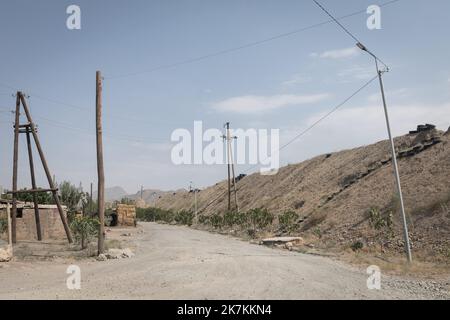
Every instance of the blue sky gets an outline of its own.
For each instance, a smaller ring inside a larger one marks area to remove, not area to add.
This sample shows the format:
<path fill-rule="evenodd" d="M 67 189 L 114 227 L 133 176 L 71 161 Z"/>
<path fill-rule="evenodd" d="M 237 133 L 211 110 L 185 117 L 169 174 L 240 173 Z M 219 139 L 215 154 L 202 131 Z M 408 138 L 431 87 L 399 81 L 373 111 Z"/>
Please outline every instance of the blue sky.
<path fill-rule="evenodd" d="M 220 128 L 228 120 L 236 128 L 280 128 L 282 144 L 352 93 L 375 75 L 373 60 L 354 49 L 355 41 L 331 23 L 257 45 L 195 62 L 149 72 L 145 71 L 236 47 L 326 21 L 328 17 L 310 1 L 270 0 L 239 1 L 194 0 L 172 1 L 103 1 L 21 0 L 0 2 L 0 111 L 11 110 L 14 105 L 13 88 L 20 88 L 30 95 L 29 102 L 52 171 L 59 181 L 67 180 L 87 186 L 91 181 L 96 183 L 95 141 L 95 70 L 102 70 L 104 77 L 104 112 L 106 185 L 119 185 L 134 193 L 141 187 L 167 189 L 187 187 L 192 179 L 198 186 L 207 186 L 227 177 L 225 166 L 173 166 L 170 159 L 170 135 L 175 128 L 192 129 L 194 120 L 202 120 L 206 128 Z M 369 30 L 366 26 L 367 14 L 361 13 L 341 21 L 392 68 L 385 81 L 394 134 L 402 135 L 419 123 L 432 122 L 445 131 L 450 124 L 450 52 L 448 15 L 450 2 L 445 0 L 402 0 L 381 8 L 382 30 Z M 319 154 L 371 143 L 387 138 L 377 83 L 374 82 L 340 110 L 281 153 L 281 164 L 297 162 Z M 11 125 L 12 114 L 0 112 L 0 185 L 9 188 L 11 184 L 13 133 Z M 384 2 L 357 0 L 340 1 L 322 0 L 323 4 L 337 16 L 344 16 Z M 71 3 L 81 6 L 82 30 L 68 30 L 66 9 Z M 20 186 L 30 184 L 25 145 L 21 140 Z M 45 187 L 43 174 L 38 173 L 39 184 Z M 246 166 L 239 166 L 237 172 L 245 171 Z"/>

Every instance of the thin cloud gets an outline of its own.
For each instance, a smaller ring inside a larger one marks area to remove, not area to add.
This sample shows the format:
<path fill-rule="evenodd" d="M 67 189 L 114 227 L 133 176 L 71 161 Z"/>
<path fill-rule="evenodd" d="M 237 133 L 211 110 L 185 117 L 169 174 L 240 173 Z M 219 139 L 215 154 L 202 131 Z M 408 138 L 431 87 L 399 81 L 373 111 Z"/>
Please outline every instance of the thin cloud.
<path fill-rule="evenodd" d="M 292 87 L 298 85 L 307 83 L 311 81 L 311 78 L 312 77 L 301 74 L 295 74 L 288 80 L 281 83 L 282 86 L 287 87 Z"/>
<path fill-rule="evenodd" d="M 322 53 L 313 53 L 309 55 L 312 57 L 317 57 L 325 59 L 345 59 L 354 57 L 359 55 L 360 54 L 360 50 L 356 47 L 352 47 L 348 48 L 334 50 L 326 51 Z"/>
<path fill-rule="evenodd" d="M 366 80 L 371 78 L 375 76 L 376 75 L 376 71 L 374 66 L 367 66 L 355 65 L 351 67 L 338 72 L 338 77 L 342 78 L 341 79 L 340 82 L 351 82 L 355 80 Z"/>
<path fill-rule="evenodd" d="M 245 114 L 249 114 L 273 111 L 273 110 L 294 105 L 300 105 L 317 103 L 325 100 L 329 98 L 330 94 L 314 94 L 312 95 L 284 95 L 262 96 L 258 96 L 250 95 L 230 98 L 213 104 L 213 108 L 217 111 L 222 112 L 229 112 Z"/>
<path fill-rule="evenodd" d="M 386 91 L 386 96 L 390 99 L 396 99 L 405 98 L 409 96 L 411 91 L 405 88 L 400 89 L 390 91 Z M 368 102 L 373 103 L 377 103 L 381 101 L 381 97 L 380 92 L 378 92 L 368 96 Z"/>

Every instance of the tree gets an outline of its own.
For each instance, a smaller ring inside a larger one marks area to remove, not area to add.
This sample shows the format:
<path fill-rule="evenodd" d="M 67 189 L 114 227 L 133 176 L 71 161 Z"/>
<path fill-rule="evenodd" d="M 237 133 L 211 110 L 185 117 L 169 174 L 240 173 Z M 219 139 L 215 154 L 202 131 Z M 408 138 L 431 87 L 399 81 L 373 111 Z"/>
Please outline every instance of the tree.
<path fill-rule="evenodd" d="M 74 185 L 67 181 L 63 181 L 59 186 L 59 190 L 61 201 L 63 204 L 67 206 L 68 210 L 68 216 L 73 217 L 77 210 L 83 208 L 83 204 L 87 202 L 86 195 L 85 193 Z"/>
<path fill-rule="evenodd" d="M 78 216 L 74 218 L 70 225 L 72 231 L 74 235 L 76 242 L 80 244 L 82 249 L 86 249 L 88 245 L 94 237 L 98 237 L 98 229 L 99 223 L 98 219 L 89 217 Z"/>
<path fill-rule="evenodd" d="M 37 200 L 38 204 L 54 204 L 54 200 L 51 194 L 46 192 L 38 192 L 40 193 L 35 193 Z M 21 193 L 17 194 L 17 199 L 18 201 L 29 202 L 33 202 L 33 194 L 29 193 Z"/>

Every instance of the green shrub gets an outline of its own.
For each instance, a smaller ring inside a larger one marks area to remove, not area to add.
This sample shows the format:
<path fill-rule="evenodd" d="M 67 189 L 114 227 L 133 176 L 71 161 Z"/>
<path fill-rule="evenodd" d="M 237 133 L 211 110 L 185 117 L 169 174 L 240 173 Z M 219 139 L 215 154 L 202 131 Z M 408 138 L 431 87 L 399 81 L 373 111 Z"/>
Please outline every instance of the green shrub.
<path fill-rule="evenodd" d="M 223 221 L 224 225 L 229 227 L 238 226 L 242 228 L 246 227 L 248 224 L 248 215 L 246 212 L 242 212 L 230 211 L 225 213 L 223 217 Z"/>
<path fill-rule="evenodd" d="M 157 220 L 155 221 L 162 221 L 167 223 L 171 223 L 173 222 L 175 217 L 175 213 L 171 211 L 166 211 L 164 210 L 160 212 L 159 213 L 157 216 Z"/>
<path fill-rule="evenodd" d="M 253 228 L 254 232 L 258 229 L 263 229 L 271 225 L 274 219 L 274 215 L 271 213 L 266 209 L 258 208 L 254 208 L 256 209 L 252 209 L 247 212 L 247 217 L 249 222 Z"/>
<path fill-rule="evenodd" d="M 171 211 L 158 208 L 152 208 L 137 208 L 136 210 L 136 214 L 137 220 L 141 221 L 152 222 L 164 221 L 165 222 L 170 223 L 174 220 L 175 216 L 175 214 Z"/>
<path fill-rule="evenodd" d="M 205 215 L 199 215 L 198 218 L 198 222 L 201 224 L 209 224 L 210 222 L 210 217 Z"/>
<path fill-rule="evenodd" d="M 291 232 L 294 230 L 297 219 L 298 221 L 299 216 L 296 212 L 292 211 L 284 211 L 278 218 L 279 224 L 281 229 L 287 231 L 287 232 Z"/>
<path fill-rule="evenodd" d="M 237 224 L 237 212 L 231 211 L 229 211 L 225 213 L 223 217 L 223 222 L 225 226 L 231 227 Z"/>
<path fill-rule="evenodd" d="M 249 223 L 248 214 L 245 212 L 237 212 L 235 216 L 235 224 L 238 225 L 243 228 L 248 226 L 248 221 Z"/>
<path fill-rule="evenodd" d="M 216 229 L 222 228 L 224 222 L 222 221 L 224 220 L 222 216 L 220 214 L 216 213 L 211 216 L 209 220 L 210 220 L 211 225 Z"/>
<path fill-rule="evenodd" d="M 318 227 L 313 230 L 313 234 L 317 236 L 318 238 L 322 238 L 322 230 Z"/>
<path fill-rule="evenodd" d="M 182 210 L 180 211 L 179 211 L 174 215 L 174 219 L 177 224 L 179 224 L 191 226 L 193 222 L 194 217 L 194 213 L 192 211 Z"/>
<path fill-rule="evenodd" d="M 98 236 L 98 231 L 100 223 L 99 223 L 98 219 L 85 216 L 77 216 L 71 221 L 70 226 L 71 230 L 76 242 L 81 244 L 82 248 L 86 248 L 89 243 L 93 238 Z"/>
<path fill-rule="evenodd" d="M 355 242 L 351 245 L 351 249 L 356 252 L 356 251 L 361 250 L 364 246 L 364 245 L 361 241 L 357 241 Z"/>
<path fill-rule="evenodd" d="M 376 230 L 380 231 L 381 230 L 386 229 L 389 231 L 393 230 L 392 229 L 393 223 L 393 217 L 392 212 L 388 212 L 388 213 L 383 215 L 378 208 L 371 208 L 369 211 L 369 222 L 372 227 Z"/>

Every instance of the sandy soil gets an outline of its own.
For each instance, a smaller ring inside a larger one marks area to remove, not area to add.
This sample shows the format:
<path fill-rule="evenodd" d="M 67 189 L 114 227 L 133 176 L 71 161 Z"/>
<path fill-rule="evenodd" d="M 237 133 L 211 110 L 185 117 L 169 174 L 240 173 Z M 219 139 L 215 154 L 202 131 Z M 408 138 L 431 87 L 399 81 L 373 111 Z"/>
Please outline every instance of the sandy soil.
<path fill-rule="evenodd" d="M 152 223 L 141 223 L 139 228 L 132 231 L 132 235 L 126 238 L 126 245 L 132 247 L 136 255 L 130 259 L 112 260 L 101 262 L 91 258 L 84 259 L 64 257 L 47 261 L 18 259 L 12 263 L 0 264 L 0 299 L 437 299 L 449 299 L 449 279 L 440 282 L 408 279 L 382 275 L 382 290 L 368 290 L 366 284 L 368 275 L 363 271 L 328 258 L 268 248 L 225 236 L 178 226 L 160 225 Z M 68 290 L 66 286 L 66 268 L 71 264 L 78 264 L 81 269 L 82 284 L 81 290 Z M 110 237 L 119 237 L 120 230 L 112 231 Z"/>

